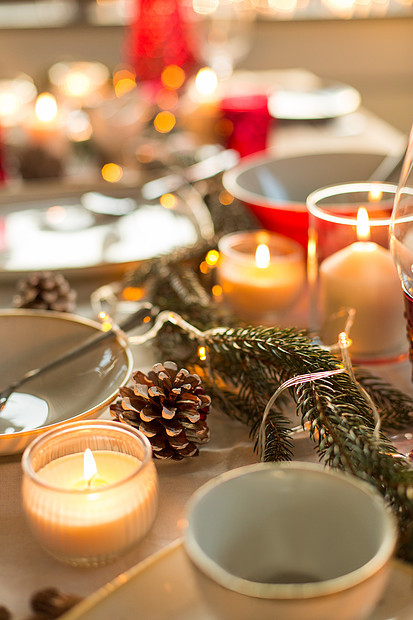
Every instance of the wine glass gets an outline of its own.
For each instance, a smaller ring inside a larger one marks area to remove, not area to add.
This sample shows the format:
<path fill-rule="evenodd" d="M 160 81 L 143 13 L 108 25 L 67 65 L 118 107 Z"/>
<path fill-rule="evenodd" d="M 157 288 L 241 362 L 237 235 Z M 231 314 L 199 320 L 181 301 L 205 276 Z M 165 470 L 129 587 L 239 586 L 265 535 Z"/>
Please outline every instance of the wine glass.
<path fill-rule="evenodd" d="M 213 0 L 209 2 L 204 0 L 193 0 L 194 11 L 203 16 L 203 34 L 200 51 L 202 58 L 215 72 L 220 81 L 230 79 L 236 65 L 250 52 L 252 31 L 256 16 L 256 12 L 250 0 Z"/>
<path fill-rule="evenodd" d="M 405 311 L 407 322 L 407 334 L 410 350 L 409 359 L 413 363 L 413 127 L 412 127 L 395 197 L 390 226 L 390 246 L 404 293 Z"/>

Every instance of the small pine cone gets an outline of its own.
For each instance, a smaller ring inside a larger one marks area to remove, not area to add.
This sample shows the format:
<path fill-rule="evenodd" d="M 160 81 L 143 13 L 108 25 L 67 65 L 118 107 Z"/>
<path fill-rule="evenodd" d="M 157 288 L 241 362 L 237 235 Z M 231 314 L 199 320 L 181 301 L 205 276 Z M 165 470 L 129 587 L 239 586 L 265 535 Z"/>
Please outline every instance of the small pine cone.
<path fill-rule="evenodd" d="M 12 615 L 8 608 L 4 606 L 0 606 L 0 620 L 10 620 L 12 617 Z"/>
<path fill-rule="evenodd" d="M 32 596 L 30 601 L 33 611 L 38 614 L 35 618 L 57 618 L 62 615 L 82 600 L 79 596 L 71 594 L 66 594 L 53 587 L 49 587 L 37 592 Z"/>
<path fill-rule="evenodd" d="M 25 308 L 51 310 L 62 312 L 73 312 L 75 308 L 76 297 L 76 293 L 70 286 L 70 285 L 63 275 L 45 271 L 44 272 L 34 273 L 25 278 L 20 280 L 17 285 L 17 292 L 13 299 L 13 305 L 17 308 Z"/>
<path fill-rule="evenodd" d="M 118 420 L 129 424 L 139 429 L 151 442 L 154 458 L 180 460 L 185 457 L 196 456 L 199 452 L 196 444 L 206 443 L 210 436 L 206 418 L 210 408 L 211 398 L 205 394 L 200 377 L 183 368 L 178 371 L 178 366 L 173 362 L 167 361 L 163 364 L 156 364 L 147 375 L 138 370 L 132 374 L 132 387 L 122 387 L 119 391 L 121 398 L 110 406 L 111 414 Z"/>

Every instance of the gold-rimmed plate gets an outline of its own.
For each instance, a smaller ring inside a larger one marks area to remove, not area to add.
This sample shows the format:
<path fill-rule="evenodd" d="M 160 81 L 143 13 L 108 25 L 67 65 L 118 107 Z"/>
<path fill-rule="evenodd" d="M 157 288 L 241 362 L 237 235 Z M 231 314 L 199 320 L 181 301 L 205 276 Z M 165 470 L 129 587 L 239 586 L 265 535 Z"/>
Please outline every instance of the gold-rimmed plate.
<path fill-rule="evenodd" d="M 139 606 L 139 617 L 154 620 L 212 620 L 213 616 L 201 594 L 181 540 L 177 540 L 119 576 L 77 605 L 60 619 L 63 620 L 108 620 L 114 617 L 128 620 L 136 617 L 137 601 Z M 389 582 L 376 608 L 367 620 L 408 620 L 412 618 L 413 602 L 413 593 L 412 589 L 413 567 L 394 559 L 392 563 Z"/>
<path fill-rule="evenodd" d="M 0 455 L 20 453 L 32 439 L 46 430 L 66 422 L 96 416 L 117 397 L 119 387 L 128 382 L 133 366 L 133 359 L 128 345 L 118 335 L 99 344 L 91 350 L 28 381 L 12 394 L 0 415 Z M 100 323 L 75 315 L 49 311 L 21 310 L 0 310 L 0 391 L 18 379 L 27 371 L 47 364 L 101 331 Z"/>

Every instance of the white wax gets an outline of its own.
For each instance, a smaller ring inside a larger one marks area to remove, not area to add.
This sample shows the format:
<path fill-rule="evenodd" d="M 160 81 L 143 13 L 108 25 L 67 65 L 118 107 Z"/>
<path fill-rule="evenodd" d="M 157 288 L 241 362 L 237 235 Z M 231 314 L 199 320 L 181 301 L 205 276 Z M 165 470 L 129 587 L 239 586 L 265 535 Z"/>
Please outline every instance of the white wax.
<path fill-rule="evenodd" d="M 333 314 L 344 308 L 352 308 L 356 311 L 354 323 L 349 334 L 352 341 L 351 353 L 360 356 L 377 356 L 398 353 L 406 347 L 405 325 L 403 299 L 400 283 L 392 257 L 389 251 L 373 242 L 356 242 L 328 257 L 320 264 L 320 291 L 321 305 L 325 322 L 322 337 L 326 344 L 337 342 L 338 334 L 332 332 L 334 323 L 327 324 Z"/>
<path fill-rule="evenodd" d="M 155 516 L 157 504 L 157 480 L 156 471 L 151 461 L 140 474 L 135 475 L 141 463 L 135 456 L 107 450 L 93 451 L 97 467 L 97 484 L 94 489 L 92 479 L 90 488 L 83 489 L 83 453 L 66 455 L 51 462 L 37 472 L 38 479 L 46 484 L 35 484 L 30 480 L 25 480 L 23 486 L 23 498 L 30 525 L 42 545 L 56 557 L 70 561 L 85 558 L 112 558 L 129 547 L 146 533 Z"/>

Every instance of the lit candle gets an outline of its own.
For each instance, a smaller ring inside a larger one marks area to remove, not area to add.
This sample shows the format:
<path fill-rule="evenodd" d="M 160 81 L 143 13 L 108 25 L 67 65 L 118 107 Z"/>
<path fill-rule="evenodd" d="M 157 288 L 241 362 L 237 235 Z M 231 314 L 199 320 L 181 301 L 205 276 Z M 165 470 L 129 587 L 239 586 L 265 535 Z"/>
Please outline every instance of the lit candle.
<path fill-rule="evenodd" d="M 218 281 L 222 288 L 224 298 L 236 313 L 243 318 L 259 320 L 280 310 L 290 307 L 298 297 L 303 288 L 305 280 L 305 263 L 302 247 L 295 242 L 283 236 L 265 231 L 248 231 L 225 236 L 219 241 L 220 257 L 218 268 Z"/>
<path fill-rule="evenodd" d="M 320 265 L 320 296 L 325 322 L 322 332 L 323 341 L 330 344 L 337 340 L 333 321 L 329 320 L 342 309 L 355 309 L 354 321 L 349 334 L 352 341 L 351 351 L 353 356 L 365 357 L 378 356 L 400 351 L 403 347 L 405 339 L 405 326 L 403 314 L 403 303 L 398 276 L 392 257 L 389 251 L 376 243 L 369 241 L 370 230 L 367 211 L 363 207 L 358 210 L 357 221 L 357 241 L 326 258 Z"/>
<path fill-rule="evenodd" d="M 26 112 L 26 106 L 36 97 L 37 91 L 35 85 L 29 77 L 22 76 L 11 80 L 0 80 L 0 124 L 4 127 L 11 127 L 19 125 L 22 121 Z"/>
<path fill-rule="evenodd" d="M 136 437 L 137 430 L 120 431 L 134 435 L 127 452 L 117 451 L 116 442 L 124 441 L 123 436 L 96 440 L 96 431 L 90 440 L 93 445 L 103 445 L 96 449 L 64 454 L 65 450 L 58 442 L 59 431 L 54 431 L 49 439 L 50 452 L 48 461 L 37 469 L 39 459 L 44 459 L 37 447 L 29 446 L 23 458 L 23 468 L 26 474 L 23 479 L 23 500 L 30 527 L 42 546 L 55 557 L 75 565 L 94 565 L 103 564 L 113 559 L 140 540 L 153 522 L 156 513 L 158 488 L 156 471 L 151 456 L 150 444 L 140 437 Z M 97 421 L 74 425 L 82 434 L 84 427 L 92 424 L 99 434 L 102 429 Z M 113 435 L 118 429 L 112 425 L 125 426 L 112 422 L 101 422 Z M 76 429 L 73 427 L 71 441 L 75 441 Z M 56 446 L 62 455 L 55 458 Z M 44 442 L 45 436 L 41 436 L 37 441 Z M 46 454 L 49 448 L 46 444 Z"/>
<path fill-rule="evenodd" d="M 82 61 L 78 62 L 59 62 L 53 65 L 49 70 L 49 78 L 51 82 L 58 90 L 64 98 L 77 101 L 81 104 L 94 104 L 100 101 L 100 91 L 108 84 L 110 75 L 107 67 L 99 62 L 93 62 Z"/>
<path fill-rule="evenodd" d="M 33 110 L 26 121 L 25 128 L 27 134 L 31 142 L 37 144 L 53 140 L 63 135 L 63 128 L 59 111 L 55 97 L 51 93 L 43 92 L 37 98 Z"/>

